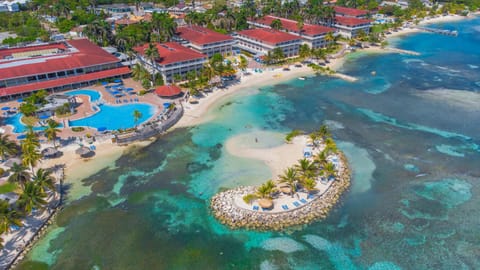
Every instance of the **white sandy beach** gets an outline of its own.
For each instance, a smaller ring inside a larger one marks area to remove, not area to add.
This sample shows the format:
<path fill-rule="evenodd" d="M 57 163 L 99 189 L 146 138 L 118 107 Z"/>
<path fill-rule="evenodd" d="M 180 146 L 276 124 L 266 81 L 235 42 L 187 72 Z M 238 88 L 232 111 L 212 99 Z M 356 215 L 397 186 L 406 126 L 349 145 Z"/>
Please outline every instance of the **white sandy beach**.
<path fill-rule="evenodd" d="M 226 150 L 232 155 L 245 158 L 259 160 L 265 163 L 270 169 L 274 178 L 278 175 L 282 174 L 284 170 L 294 164 L 303 157 L 303 150 L 307 143 L 307 136 L 299 136 L 294 138 L 291 143 L 284 143 L 279 146 L 267 148 L 263 148 L 251 147 L 252 142 L 254 141 L 256 135 L 247 133 L 230 138 L 226 143 Z M 269 138 L 262 137 L 260 140 L 264 140 Z"/>

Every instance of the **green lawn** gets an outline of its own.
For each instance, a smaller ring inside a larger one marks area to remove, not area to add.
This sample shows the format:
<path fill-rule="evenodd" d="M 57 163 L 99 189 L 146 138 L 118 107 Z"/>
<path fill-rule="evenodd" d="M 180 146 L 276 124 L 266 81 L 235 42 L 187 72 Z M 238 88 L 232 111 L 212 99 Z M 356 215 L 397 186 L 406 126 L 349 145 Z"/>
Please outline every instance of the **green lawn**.
<path fill-rule="evenodd" d="M 14 183 L 7 183 L 9 182 L 6 183 L 2 185 L 0 185 L 0 194 L 2 194 L 14 191 L 17 187 L 18 186 Z"/>

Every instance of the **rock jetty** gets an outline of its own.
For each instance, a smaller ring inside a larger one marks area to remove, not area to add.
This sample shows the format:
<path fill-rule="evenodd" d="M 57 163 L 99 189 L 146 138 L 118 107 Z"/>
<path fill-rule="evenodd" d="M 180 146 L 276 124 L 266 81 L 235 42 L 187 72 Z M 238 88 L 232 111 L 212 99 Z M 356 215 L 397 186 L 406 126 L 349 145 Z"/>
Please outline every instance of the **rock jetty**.
<path fill-rule="evenodd" d="M 265 231 L 269 230 L 278 231 L 294 226 L 305 225 L 317 220 L 324 219 L 339 201 L 342 194 L 350 187 L 350 170 L 346 159 L 343 153 L 339 153 L 340 159 L 343 164 L 342 168 L 337 173 L 337 177 L 327 190 L 323 194 L 316 196 L 305 205 L 282 212 L 256 211 L 239 207 L 235 202 L 234 198 L 256 192 L 256 186 L 243 186 L 239 187 L 219 193 L 211 198 L 210 206 L 214 216 L 222 223 L 234 229 L 247 229 Z"/>

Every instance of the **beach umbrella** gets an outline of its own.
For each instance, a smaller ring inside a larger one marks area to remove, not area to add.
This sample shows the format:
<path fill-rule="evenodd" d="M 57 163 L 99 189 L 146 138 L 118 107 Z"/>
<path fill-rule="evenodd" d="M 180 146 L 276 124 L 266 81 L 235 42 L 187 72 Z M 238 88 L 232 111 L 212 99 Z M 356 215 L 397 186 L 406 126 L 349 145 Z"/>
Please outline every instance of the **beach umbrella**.
<path fill-rule="evenodd" d="M 104 81 L 102 81 L 101 84 L 104 85 L 108 85 L 108 82 Z"/>
<path fill-rule="evenodd" d="M 134 91 L 134 88 L 127 88 L 124 90 L 129 91 Z"/>
<path fill-rule="evenodd" d="M 269 199 L 262 199 L 258 200 L 258 202 L 259 206 L 265 209 L 269 209 L 273 207 L 273 201 Z"/>
<path fill-rule="evenodd" d="M 6 106 L 4 107 L 2 107 L 1 110 L 6 111 L 10 110 L 10 107 Z"/>
<path fill-rule="evenodd" d="M 100 132 L 106 131 L 108 129 L 105 127 L 100 127 L 96 129 Z"/>
<path fill-rule="evenodd" d="M 169 108 L 171 105 L 171 103 L 163 103 L 163 107 L 165 108 Z"/>
<path fill-rule="evenodd" d="M 114 83 L 120 83 L 123 81 L 120 79 L 116 79 L 115 78 Z"/>
<path fill-rule="evenodd" d="M 21 103 L 22 101 L 23 103 L 23 99 L 21 98 L 16 101 Z"/>
<path fill-rule="evenodd" d="M 81 147 L 75 150 L 75 153 L 83 157 L 84 156 L 89 155 L 87 154 L 91 153 L 91 149 L 90 148 L 85 146 L 81 146 Z"/>
<path fill-rule="evenodd" d="M 44 157 L 53 157 L 57 155 L 59 151 L 56 148 L 52 147 L 48 147 L 44 149 L 43 148 L 42 152 L 41 152 Z"/>
<path fill-rule="evenodd" d="M 3 164 L 7 167 L 12 167 L 15 163 L 18 164 L 22 164 L 22 161 L 18 158 L 13 158 L 9 159 Z"/>
<path fill-rule="evenodd" d="M 26 135 L 24 134 L 22 134 L 18 136 L 17 135 L 17 139 L 21 139 L 19 140 L 24 139 L 26 138 Z"/>

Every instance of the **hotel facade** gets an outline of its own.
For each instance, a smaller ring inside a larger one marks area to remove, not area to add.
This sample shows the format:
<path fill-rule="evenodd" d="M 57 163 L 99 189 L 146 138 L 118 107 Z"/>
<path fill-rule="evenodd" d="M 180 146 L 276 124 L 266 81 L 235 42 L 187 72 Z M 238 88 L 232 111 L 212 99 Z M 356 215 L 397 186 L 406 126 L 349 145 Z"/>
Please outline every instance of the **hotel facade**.
<path fill-rule="evenodd" d="M 102 80 L 119 77 L 124 77 L 130 75 L 130 69 L 121 65 L 121 60 L 85 39 L 74 40 L 29 46 L 4 49 L 0 49 L 0 97 L 5 98 L 10 98 L 44 89 L 51 92 L 87 86 Z"/>
<path fill-rule="evenodd" d="M 177 30 L 177 36 L 180 42 L 186 46 L 198 52 L 206 55 L 210 57 L 217 53 L 224 55 L 232 54 L 232 49 L 235 44 L 235 40 L 231 36 L 218 33 L 209 29 L 203 27 L 192 25 L 188 26 L 178 27 Z"/>
<path fill-rule="evenodd" d="M 338 31 L 333 28 L 324 26 L 309 24 L 305 24 L 301 30 L 298 27 L 298 22 L 293 20 L 268 15 L 254 20 L 249 20 L 248 24 L 254 27 L 261 28 L 266 28 L 270 29 L 270 26 L 273 21 L 277 19 L 281 21 L 282 27 L 281 31 L 286 31 L 290 34 L 299 36 L 302 40 L 303 43 L 314 49 L 326 47 L 333 41 L 327 41 L 325 37 L 329 33 L 336 35 Z"/>
<path fill-rule="evenodd" d="M 346 38 L 355 38 L 361 30 L 368 35 L 370 31 L 372 25 L 372 21 L 368 19 L 369 11 L 345 7 L 335 6 L 334 8 L 336 17 L 335 18 L 335 22 L 333 26 L 338 29 L 341 35 Z"/>
<path fill-rule="evenodd" d="M 197 72 L 201 71 L 207 61 L 207 56 L 191 49 L 187 48 L 176 42 L 169 42 L 165 43 L 155 43 L 160 56 L 160 58 L 156 59 L 153 63 L 145 56 L 145 51 L 148 47 L 148 43 L 134 48 L 137 53 L 137 59 L 151 72 L 159 73 L 163 78 L 164 82 L 171 83 L 176 75 L 178 75 L 184 78 L 188 72 L 194 71 Z"/>
<path fill-rule="evenodd" d="M 264 55 L 277 48 L 281 48 L 285 57 L 293 57 L 299 55 L 299 48 L 302 43 L 302 39 L 298 36 L 272 29 L 259 28 L 257 29 L 251 29 L 238 32 L 235 38 L 237 41 L 237 47 L 252 53 L 260 55 Z"/>

